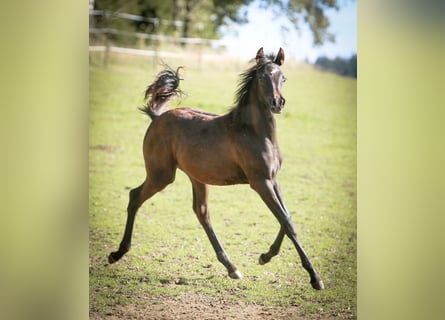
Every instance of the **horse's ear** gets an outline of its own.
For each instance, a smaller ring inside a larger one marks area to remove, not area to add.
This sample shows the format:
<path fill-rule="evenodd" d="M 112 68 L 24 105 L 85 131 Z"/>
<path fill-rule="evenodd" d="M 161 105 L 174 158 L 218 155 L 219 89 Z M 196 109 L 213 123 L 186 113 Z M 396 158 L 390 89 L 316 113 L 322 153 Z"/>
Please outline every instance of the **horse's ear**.
<path fill-rule="evenodd" d="M 284 54 L 284 50 L 281 48 L 280 48 L 278 53 L 274 61 L 274 63 L 275 63 L 280 66 L 284 63 L 285 56 Z"/>
<path fill-rule="evenodd" d="M 263 47 L 261 47 L 258 51 L 256 55 L 256 63 L 259 64 L 261 59 L 264 58 L 264 54 Z"/>

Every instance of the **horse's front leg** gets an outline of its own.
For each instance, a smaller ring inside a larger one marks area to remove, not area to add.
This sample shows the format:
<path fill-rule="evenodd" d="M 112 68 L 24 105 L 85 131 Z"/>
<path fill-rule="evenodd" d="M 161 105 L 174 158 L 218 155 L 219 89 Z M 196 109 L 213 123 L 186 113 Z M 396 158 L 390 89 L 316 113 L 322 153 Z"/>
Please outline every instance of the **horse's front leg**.
<path fill-rule="evenodd" d="M 209 212 L 208 207 L 207 201 L 208 197 L 208 186 L 199 182 L 195 180 L 191 179 L 193 187 L 193 209 L 195 212 L 199 221 L 203 227 L 215 251 L 218 260 L 225 266 L 228 271 L 229 276 L 234 279 L 239 279 L 243 277 L 242 275 L 236 267 L 230 260 L 216 235 L 210 222 Z"/>
<path fill-rule="evenodd" d="M 311 281 L 310 282 L 313 288 L 319 290 L 324 289 L 324 285 L 322 280 L 318 273 L 315 270 L 308 256 L 304 250 L 297 236 L 296 230 L 294 226 L 290 215 L 287 211 L 284 205 L 279 194 L 278 184 L 275 180 L 267 179 L 257 179 L 250 182 L 252 188 L 257 191 L 263 200 L 275 216 L 281 225 L 281 227 L 294 244 L 302 262 L 303 268 L 306 269 L 310 276 Z M 278 234 L 277 240 L 280 240 L 280 234 Z"/>
<path fill-rule="evenodd" d="M 280 249 L 285 233 L 284 229 L 285 228 L 281 227 L 277 236 L 275 240 L 271 246 L 268 252 L 266 253 L 261 254 L 259 258 L 259 265 L 263 265 L 267 263 L 271 260 L 271 258 L 275 256 L 279 253 Z"/>

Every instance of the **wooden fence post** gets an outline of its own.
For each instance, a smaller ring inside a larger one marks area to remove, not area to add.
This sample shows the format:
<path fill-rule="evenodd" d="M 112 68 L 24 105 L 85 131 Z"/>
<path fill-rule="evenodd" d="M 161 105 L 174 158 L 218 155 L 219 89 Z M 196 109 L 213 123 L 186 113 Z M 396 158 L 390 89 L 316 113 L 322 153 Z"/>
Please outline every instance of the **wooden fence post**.
<path fill-rule="evenodd" d="M 110 14 L 109 12 L 105 12 L 104 16 L 105 18 L 105 42 L 104 61 L 104 67 L 107 68 L 109 60 L 110 43 L 109 35 L 110 31 L 109 24 L 110 18 Z"/>

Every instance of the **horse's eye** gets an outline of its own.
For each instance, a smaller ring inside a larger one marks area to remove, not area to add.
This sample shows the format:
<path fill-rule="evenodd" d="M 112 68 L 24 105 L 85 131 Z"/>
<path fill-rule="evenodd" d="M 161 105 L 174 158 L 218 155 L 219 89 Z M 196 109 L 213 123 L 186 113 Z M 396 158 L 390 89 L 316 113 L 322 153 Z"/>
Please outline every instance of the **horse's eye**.
<path fill-rule="evenodd" d="M 283 83 L 286 82 L 287 78 L 285 77 L 283 77 L 282 80 Z"/>

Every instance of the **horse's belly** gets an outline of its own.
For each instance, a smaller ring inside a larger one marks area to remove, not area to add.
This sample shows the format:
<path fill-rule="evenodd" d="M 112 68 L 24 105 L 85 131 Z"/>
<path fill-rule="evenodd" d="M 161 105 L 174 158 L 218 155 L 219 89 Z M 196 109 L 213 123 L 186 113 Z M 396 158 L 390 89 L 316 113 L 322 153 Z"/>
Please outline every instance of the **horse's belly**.
<path fill-rule="evenodd" d="M 182 163 L 178 162 L 178 167 L 183 171 L 191 178 L 205 184 L 214 185 L 224 185 L 243 184 L 248 182 L 246 176 L 239 166 L 230 163 L 224 162 L 222 158 L 221 161 L 212 163 L 203 161 L 187 161 Z"/>

